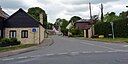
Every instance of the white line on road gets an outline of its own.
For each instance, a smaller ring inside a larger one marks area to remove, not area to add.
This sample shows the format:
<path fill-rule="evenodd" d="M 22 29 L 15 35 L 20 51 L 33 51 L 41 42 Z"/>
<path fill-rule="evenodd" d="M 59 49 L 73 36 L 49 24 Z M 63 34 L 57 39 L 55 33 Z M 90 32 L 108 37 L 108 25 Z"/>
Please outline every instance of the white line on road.
<path fill-rule="evenodd" d="M 107 53 L 120 52 L 128 52 L 128 51 L 114 50 L 116 51 L 90 51 L 76 52 L 67 52 L 61 53 L 49 54 L 45 54 L 32 56 L 26 56 L 14 58 L 4 58 L 2 59 L 1 57 L 0 61 L 6 61 L 17 60 L 18 58 L 18 60 L 22 59 L 26 59 L 26 61 L 28 57 L 28 59 L 31 58 L 35 58 L 47 56 L 61 55 L 76 55 L 83 54 L 96 53 L 105 53 L 109 52 Z"/>
<path fill-rule="evenodd" d="M 119 51 L 117 50 L 121 51 L 125 51 L 123 50 L 121 50 L 108 47 L 104 46 L 97 45 L 89 43 L 83 42 L 79 42 L 82 44 L 94 46 L 100 47 L 108 49 L 115 51 Z"/>

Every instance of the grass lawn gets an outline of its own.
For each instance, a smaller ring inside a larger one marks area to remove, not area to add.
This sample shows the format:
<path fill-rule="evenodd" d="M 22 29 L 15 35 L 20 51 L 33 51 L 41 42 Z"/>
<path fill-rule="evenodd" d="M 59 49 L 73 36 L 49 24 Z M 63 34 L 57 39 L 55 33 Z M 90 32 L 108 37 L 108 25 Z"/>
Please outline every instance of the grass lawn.
<path fill-rule="evenodd" d="M 19 45 L 7 47 L 0 47 L 0 52 L 4 52 L 14 50 L 26 48 L 37 45 L 35 44 L 25 44 L 23 45 Z"/>
<path fill-rule="evenodd" d="M 118 43 L 128 43 L 128 38 L 114 38 L 116 39 L 108 38 L 94 38 L 93 40 L 101 41 L 111 43 L 111 42 Z"/>

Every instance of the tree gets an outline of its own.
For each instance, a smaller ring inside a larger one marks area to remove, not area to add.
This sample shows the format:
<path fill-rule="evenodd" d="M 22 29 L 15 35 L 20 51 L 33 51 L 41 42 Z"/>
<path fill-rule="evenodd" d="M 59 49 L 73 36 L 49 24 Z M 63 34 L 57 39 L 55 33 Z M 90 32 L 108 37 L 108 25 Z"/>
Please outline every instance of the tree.
<path fill-rule="evenodd" d="M 109 22 L 114 21 L 120 18 L 114 13 L 116 12 L 110 12 L 112 13 L 108 13 L 104 15 L 104 22 Z"/>
<path fill-rule="evenodd" d="M 48 22 L 47 25 L 47 29 L 52 29 L 53 24 Z"/>
<path fill-rule="evenodd" d="M 120 13 L 119 16 L 120 19 L 126 19 L 128 15 L 128 11 L 124 12 L 124 11 Z"/>
<path fill-rule="evenodd" d="M 59 26 L 61 28 L 61 32 L 65 35 L 69 34 L 68 33 L 68 30 L 66 28 L 68 24 L 68 21 L 65 19 L 58 18 L 57 20 L 56 18 L 56 23 L 55 21 L 54 25 L 58 31 Z"/>
<path fill-rule="evenodd" d="M 78 16 L 74 16 L 70 18 L 72 19 L 69 20 L 69 23 L 73 21 L 73 22 L 77 22 L 75 21 L 82 19 Z"/>
<path fill-rule="evenodd" d="M 44 10 L 38 7 L 31 7 L 33 8 L 29 8 L 27 13 L 29 14 L 38 21 L 40 20 L 39 14 L 42 13 L 43 13 L 43 18 L 44 22 L 43 23 L 46 29 L 47 23 L 47 15 Z"/>
<path fill-rule="evenodd" d="M 83 30 L 78 29 L 76 26 L 72 25 L 72 26 L 69 30 L 70 33 L 72 33 L 71 37 L 72 36 L 83 36 Z M 69 23 L 72 22 L 73 22 L 73 24 L 77 21 L 81 19 L 83 19 L 78 16 L 74 16 L 70 18 L 72 19 L 69 20 Z"/>

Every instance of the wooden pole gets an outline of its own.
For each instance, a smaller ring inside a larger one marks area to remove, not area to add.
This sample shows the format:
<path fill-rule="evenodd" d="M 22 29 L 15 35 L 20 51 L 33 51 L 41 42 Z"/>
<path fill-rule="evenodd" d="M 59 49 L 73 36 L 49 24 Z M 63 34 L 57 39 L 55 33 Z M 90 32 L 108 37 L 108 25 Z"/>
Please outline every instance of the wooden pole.
<path fill-rule="evenodd" d="M 89 7 L 90 13 L 90 19 L 92 19 L 92 12 L 91 7 L 91 3 L 89 3 Z"/>
<path fill-rule="evenodd" d="M 103 4 L 101 4 L 101 22 L 103 22 Z"/>

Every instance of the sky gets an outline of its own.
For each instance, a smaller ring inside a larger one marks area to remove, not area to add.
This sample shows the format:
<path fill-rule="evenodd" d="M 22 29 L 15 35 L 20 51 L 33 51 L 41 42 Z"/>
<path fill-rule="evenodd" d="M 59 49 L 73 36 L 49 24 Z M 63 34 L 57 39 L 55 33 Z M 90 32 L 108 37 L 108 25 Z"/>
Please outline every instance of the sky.
<path fill-rule="evenodd" d="M 101 14 L 100 11 L 101 6 L 100 8 L 101 3 L 103 4 L 104 8 L 104 14 L 106 14 L 108 12 L 114 12 L 118 15 L 119 13 L 123 11 L 127 11 L 128 9 L 128 8 L 125 7 L 128 5 L 128 0 L 0 0 L 0 4 L 3 10 L 10 15 L 11 15 L 15 12 L 20 8 L 23 8 L 27 13 L 28 8 L 35 7 L 39 7 L 43 9 L 44 11 L 45 9 L 45 11 L 48 16 L 48 22 L 54 23 L 55 22 L 57 18 L 62 18 L 63 20 L 63 18 L 68 20 L 73 16 L 78 16 L 84 19 L 90 18 L 89 17 L 89 8 L 88 4 L 89 2 L 92 3 L 92 15 L 99 15 Z"/>

